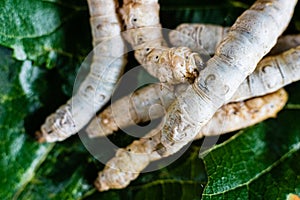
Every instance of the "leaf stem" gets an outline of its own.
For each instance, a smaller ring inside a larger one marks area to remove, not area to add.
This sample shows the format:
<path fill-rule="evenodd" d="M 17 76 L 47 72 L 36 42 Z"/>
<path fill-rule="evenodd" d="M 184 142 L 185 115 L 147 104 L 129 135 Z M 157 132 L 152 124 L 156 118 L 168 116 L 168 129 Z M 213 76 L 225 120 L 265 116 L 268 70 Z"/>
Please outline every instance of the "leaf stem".
<path fill-rule="evenodd" d="M 292 109 L 296 110 L 300 109 L 300 104 L 296 104 L 288 103 L 285 107 L 285 109 Z"/>

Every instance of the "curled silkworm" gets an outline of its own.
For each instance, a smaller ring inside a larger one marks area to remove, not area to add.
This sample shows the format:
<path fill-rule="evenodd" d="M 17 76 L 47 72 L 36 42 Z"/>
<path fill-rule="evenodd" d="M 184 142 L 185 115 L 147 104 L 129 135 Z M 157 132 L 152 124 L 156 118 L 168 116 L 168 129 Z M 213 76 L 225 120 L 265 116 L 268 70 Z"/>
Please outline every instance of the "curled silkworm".
<path fill-rule="evenodd" d="M 202 58 L 197 53 L 193 53 L 189 48 L 183 47 L 172 48 L 162 47 L 157 48 L 152 48 L 148 51 L 138 50 L 135 52 L 137 60 L 146 68 L 149 73 L 159 78 L 160 82 L 174 83 L 187 82 L 192 83 L 204 66 L 204 62 Z"/>
<path fill-rule="evenodd" d="M 168 48 L 166 45 L 162 35 L 160 22 L 159 21 L 159 5 L 156 0 L 150 1 L 144 1 L 126 1 L 122 8 L 122 14 L 127 30 L 125 37 L 131 44 L 135 51 L 135 57 L 146 69 L 150 74 L 158 78 L 161 82 L 174 83 L 193 82 L 198 75 L 198 71 L 204 66 L 204 59 L 197 54 L 192 52 L 191 50 L 185 47 Z"/>

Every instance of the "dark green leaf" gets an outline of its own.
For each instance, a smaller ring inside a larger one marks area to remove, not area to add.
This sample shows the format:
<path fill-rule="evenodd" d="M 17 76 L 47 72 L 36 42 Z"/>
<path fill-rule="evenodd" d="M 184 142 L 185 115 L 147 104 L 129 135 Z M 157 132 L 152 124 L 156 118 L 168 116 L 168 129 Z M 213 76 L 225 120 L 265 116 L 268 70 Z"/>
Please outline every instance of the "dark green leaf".
<path fill-rule="evenodd" d="M 14 51 L 14 57 L 20 60 L 30 59 L 36 62 L 36 64 L 46 63 L 48 67 L 53 67 L 57 61 L 57 55 L 63 55 L 74 56 L 73 54 L 83 53 L 78 49 L 75 52 L 74 43 L 74 35 L 85 35 L 85 37 L 77 37 L 76 39 L 81 38 L 87 43 L 86 47 L 83 52 L 84 56 L 90 49 L 90 37 L 87 12 L 82 13 L 82 10 L 87 11 L 86 5 L 78 2 L 71 4 L 71 6 L 66 2 L 64 3 L 57 0 L 50 1 L 30 0 L 6 0 L 0 2 L 0 44 L 13 49 Z M 78 30 L 78 26 L 74 26 L 75 23 L 81 23 L 81 28 Z"/>
<path fill-rule="evenodd" d="M 124 189 L 120 190 L 114 190 L 106 192 L 101 193 L 97 193 L 87 198 L 87 200 L 98 199 L 108 199 L 112 200 L 119 199 L 133 199 L 137 200 L 142 199 L 160 199 L 164 200 L 173 199 L 183 199 L 181 200 L 190 199 L 200 199 L 202 191 L 207 180 L 205 173 L 204 166 L 202 162 L 198 157 L 199 147 L 194 147 L 183 155 L 181 158 L 167 167 L 155 172 L 141 174 L 138 179 L 133 182 L 130 186 Z"/>
<path fill-rule="evenodd" d="M 181 23 L 206 23 L 217 24 L 225 26 L 229 26 L 233 24 L 235 20 L 249 5 L 245 3 L 237 3 L 217 1 L 192 1 L 188 2 L 182 1 L 176 1 L 176 3 L 167 1 L 161 1 L 161 12 L 160 14 L 161 18 L 161 22 L 164 28 L 168 28 L 173 29 Z"/>
<path fill-rule="evenodd" d="M 240 197 L 252 199 L 276 199 L 274 198 L 284 199 L 290 193 L 300 193 L 300 180 L 299 175 L 300 169 L 300 165 L 296 164 L 299 159 L 300 153 L 300 124 L 295 119 L 300 114 L 299 110 L 285 110 L 275 119 L 269 120 L 265 122 L 241 132 L 226 142 L 214 147 L 204 158 L 209 180 L 202 199 L 227 199 L 230 197 Z"/>
<path fill-rule="evenodd" d="M 11 57 L 11 51 L 0 47 L 0 53 L 1 57 L 0 64 L 0 83 L 1 87 L 0 92 L 0 99 L 1 103 L 0 110 L 0 139 L 1 143 L 0 148 L 1 155 L 0 164 L 0 173 L 1 177 L 0 192 L 0 199 L 10 199 L 19 194 L 26 184 L 31 180 L 35 173 L 36 168 L 42 163 L 48 153 L 52 148 L 53 145 L 49 144 L 39 145 L 33 138 L 26 134 L 26 116 L 38 107 L 40 103 L 36 98 L 36 93 L 32 87 L 34 82 L 36 81 L 39 73 L 39 68 L 32 66 L 29 61 L 23 63 L 14 61 Z"/>
<path fill-rule="evenodd" d="M 97 170 L 93 167 L 93 163 L 88 153 L 78 138 L 73 138 L 68 141 L 58 144 L 55 147 L 47 157 L 47 158 L 37 171 L 35 176 L 27 186 L 24 191 L 20 196 L 19 199 L 31 199 L 36 200 L 55 199 L 59 200 L 64 199 L 77 199 L 81 198 L 90 191 L 93 191 L 93 187 L 92 182 L 95 177 L 89 177 L 89 174 L 96 174 Z"/>

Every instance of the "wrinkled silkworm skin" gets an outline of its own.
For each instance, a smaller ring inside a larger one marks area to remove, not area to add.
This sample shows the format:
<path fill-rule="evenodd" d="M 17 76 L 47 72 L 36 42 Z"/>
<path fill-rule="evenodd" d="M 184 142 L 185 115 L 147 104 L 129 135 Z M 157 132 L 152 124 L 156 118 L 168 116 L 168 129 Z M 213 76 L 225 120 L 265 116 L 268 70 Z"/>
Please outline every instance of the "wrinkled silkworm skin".
<path fill-rule="evenodd" d="M 198 71 L 203 67 L 204 63 L 203 59 L 198 54 L 194 53 L 189 49 L 185 47 L 168 48 L 162 36 L 161 27 L 159 20 L 159 4 L 155 1 L 125 1 L 121 11 L 125 25 L 126 25 L 127 31 L 125 35 L 126 40 L 132 45 L 135 51 L 135 56 L 139 63 L 143 65 L 150 74 L 158 78 L 161 82 L 174 84 L 186 82 L 193 82 L 198 75 Z"/>
<path fill-rule="evenodd" d="M 152 161 L 158 159 L 162 156 L 152 150 L 158 144 L 160 139 L 156 129 L 154 129 L 144 138 L 135 141 L 124 149 L 125 148 L 121 148 L 117 150 L 115 157 L 108 161 L 103 171 L 99 172 L 97 178 L 94 183 L 96 187 L 99 191 L 105 191 L 111 189 L 118 189 L 126 187 L 130 182 L 132 180 L 136 179 L 141 171 Z"/>
<path fill-rule="evenodd" d="M 137 1 L 133 0 L 124 2 L 122 9 L 123 20 L 124 20 L 126 27 L 127 30 L 139 28 L 150 27 L 160 27 L 159 15 L 158 15 L 160 7 L 157 0 L 149 1 L 142 1 L 144 0 Z"/>
<path fill-rule="evenodd" d="M 120 10 L 124 23 L 126 27 L 126 31 L 124 34 L 125 39 L 131 44 L 134 50 L 142 48 L 147 46 L 154 47 L 158 47 L 165 46 L 166 44 L 161 31 L 161 25 L 159 21 L 159 16 L 155 13 L 159 13 L 159 5 L 156 0 L 146 1 L 140 0 L 142 1 L 124 1 L 123 7 Z"/>
<path fill-rule="evenodd" d="M 184 92 L 188 86 L 187 84 L 183 84 L 176 86 L 168 85 L 168 87 L 162 87 L 156 84 L 153 84 L 136 91 L 131 95 L 120 99 L 102 112 L 97 117 L 93 119 L 91 123 L 88 127 L 87 131 L 91 137 L 104 136 L 125 127 L 143 122 L 149 121 L 150 119 L 149 111 L 151 110 L 151 120 L 163 116 L 165 109 L 167 109 L 177 96 Z M 264 95 L 275 91 L 284 86 L 300 79 L 300 46 L 298 47 L 287 51 L 275 56 L 270 56 L 261 60 L 253 73 L 248 76 L 246 80 L 243 81 L 229 102 L 235 102 L 258 96 Z M 112 110 L 116 113 L 122 113 L 119 115 L 112 115 Z M 161 107 L 154 106 L 152 105 L 160 105 Z M 152 108 L 161 108 L 159 109 L 150 109 Z"/>
<path fill-rule="evenodd" d="M 205 136 L 213 136 L 222 134 L 234 131 L 245 128 L 265 120 L 269 118 L 276 118 L 278 111 L 282 110 L 288 99 L 288 93 L 283 89 L 279 89 L 279 90 L 261 97 L 257 97 L 244 101 L 236 102 L 227 104 L 218 109 L 211 120 L 204 126 L 198 134 L 195 139 L 199 139 Z"/>
<path fill-rule="evenodd" d="M 284 51 L 286 51 L 292 48 L 297 48 L 295 47 L 300 46 L 300 34 L 297 34 L 293 35 L 288 35 L 282 36 L 278 39 L 277 43 L 272 49 L 269 53 L 269 55 L 274 55 Z"/>
<path fill-rule="evenodd" d="M 230 132 L 253 125 L 268 118 L 275 117 L 278 112 L 282 109 L 287 101 L 287 94 L 284 89 L 280 89 L 279 91 L 262 97 L 257 97 L 243 102 L 231 103 L 223 106 L 215 113 L 213 117 L 201 130 L 197 135 L 195 139 L 199 139 L 205 136 L 209 136 L 218 135 Z M 157 147 L 160 143 L 160 126 L 153 130 L 143 138 L 135 141 L 126 148 L 120 148 L 113 159 L 109 160 L 103 171 L 100 172 L 95 182 L 96 187 L 99 191 L 103 191 L 111 189 L 116 189 L 125 188 L 132 180 L 136 179 L 141 171 L 151 162 L 162 158 L 156 150 Z"/>
<path fill-rule="evenodd" d="M 165 113 L 165 109 L 172 103 L 178 94 L 182 93 L 187 86 L 185 85 L 176 85 L 156 84 L 152 84 L 136 91 L 129 95 L 122 98 L 113 103 L 96 117 L 93 119 L 87 128 L 87 132 L 90 137 L 94 137 L 105 136 L 110 134 L 114 131 L 116 131 L 120 128 L 124 128 L 138 123 L 144 122 L 161 117 Z"/>
<path fill-rule="evenodd" d="M 146 47 L 150 51 L 136 50 L 135 52 L 136 58 L 146 69 L 150 74 L 150 70 L 153 76 L 158 77 L 160 76 L 159 81 L 165 83 L 172 83 L 172 84 L 188 82 L 193 83 L 195 78 L 198 76 L 199 72 L 204 66 L 204 62 L 201 57 L 197 53 L 193 53 L 189 48 L 184 47 L 170 48 L 166 47 L 152 48 Z"/>
<path fill-rule="evenodd" d="M 169 33 L 169 37 L 170 43 L 174 46 L 184 46 L 188 47 L 192 49 L 204 49 L 209 55 L 213 55 L 214 54 L 217 47 L 221 42 L 223 38 L 227 35 L 229 28 L 230 27 L 223 27 L 219 25 L 205 24 L 185 24 L 187 23 L 177 26 L 176 30 L 174 30 Z"/>
<path fill-rule="evenodd" d="M 224 103 L 229 101 L 245 78 L 251 74 L 262 57 L 266 55 L 276 43 L 277 39 L 282 33 L 288 25 L 293 13 L 294 8 L 297 2 L 296 0 L 271 0 L 267 1 L 263 0 L 257 0 L 254 4 L 239 17 L 229 31 L 227 36 L 223 40 L 217 49 L 214 56 L 207 63 L 207 67 L 203 69 L 193 85 L 189 86 L 187 90 L 174 101 L 168 109 L 161 136 L 161 148 L 164 152 L 159 151 L 164 155 L 169 155 L 178 151 L 185 145 L 192 140 L 204 125 L 211 119 L 213 115 Z"/>
<path fill-rule="evenodd" d="M 180 25 L 174 30 L 169 33 L 170 43 L 174 46 L 185 46 L 190 48 L 194 50 L 199 49 L 199 50 L 204 49 L 209 55 L 213 55 L 217 47 L 221 42 L 222 40 L 227 34 L 229 30 L 229 27 L 224 27 L 219 25 L 205 24 L 200 24 L 196 23 L 196 24 L 185 23 Z M 294 48 L 300 45 L 300 33 L 295 35 L 288 35 L 279 37 L 277 43 L 267 55 L 274 55 L 290 49 L 290 48 Z"/>
<path fill-rule="evenodd" d="M 230 101 L 238 101 L 249 98 L 249 97 L 258 96 L 275 91 L 282 87 L 291 83 L 299 80 L 300 70 L 300 45 L 283 53 L 275 56 L 271 56 L 267 57 L 261 61 L 255 71 L 249 76 L 246 79 L 239 87 L 237 91 L 234 94 Z"/>
<path fill-rule="evenodd" d="M 126 48 L 124 42 L 120 36 L 121 28 L 120 20 L 116 14 L 117 2 L 113 0 L 89 0 L 88 2 L 91 16 L 90 21 L 93 39 L 94 50 L 94 54 L 89 73 L 80 86 L 77 92 L 66 104 L 62 106 L 54 113 L 49 116 L 41 127 L 41 132 L 37 132 L 37 137 L 40 142 L 44 141 L 49 142 L 61 141 L 78 132 L 82 127 L 86 125 L 95 114 L 109 99 L 114 89 L 115 85 L 122 73 L 126 62 L 126 58 L 124 55 Z"/>

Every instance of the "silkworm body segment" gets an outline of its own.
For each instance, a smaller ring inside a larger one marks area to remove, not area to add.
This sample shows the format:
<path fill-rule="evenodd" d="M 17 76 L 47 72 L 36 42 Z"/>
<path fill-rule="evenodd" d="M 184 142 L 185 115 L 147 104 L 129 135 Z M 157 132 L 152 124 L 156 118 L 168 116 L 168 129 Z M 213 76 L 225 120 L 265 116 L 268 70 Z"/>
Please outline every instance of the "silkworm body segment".
<path fill-rule="evenodd" d="M 62 106 L 54 113 L 49 116 L 41 127 L 41 132 L 37 132 L 38 140 L 50 142 L 61 141 L 74 134 L 79 131 L 82 127 L 86 125 L 99 109 L 109 100 L 116 83 L 121 74 L 126 63 L 126 59 L 124 55 L 126 48 L 124 43 L 120 35 L 121 27 L 119 19 L 116 13 L 117 2 L 113 0 L 109 1 L 97 0 L 89 0 L 88 2 L 91 16 L 90 20 L 93 39 L 94 54 L 89 73 L 81 84 L 78 90 L 66 104 Z"/>

